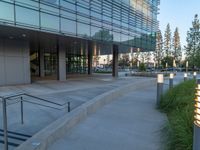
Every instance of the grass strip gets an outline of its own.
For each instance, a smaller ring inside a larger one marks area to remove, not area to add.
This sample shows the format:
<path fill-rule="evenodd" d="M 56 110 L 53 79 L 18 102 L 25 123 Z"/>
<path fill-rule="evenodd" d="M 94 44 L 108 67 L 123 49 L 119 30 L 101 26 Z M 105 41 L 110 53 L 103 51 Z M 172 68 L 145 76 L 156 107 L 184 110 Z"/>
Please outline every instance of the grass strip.
<path fill-rule="evenodd" d="M 169 121 L 166 126 L 165 126 L 163 131 L 164 131 L 163 135 L 167 137 L 165 142 L 166 146 L 166 150 L 192 150 L 193 134 L 193 119 L 194 105 L 195 89 L 196 85 L 194 80 L 189 80 L 184 82 L 183 82 L 171 89 L 170 89 L 162 96 L 161 101 L 159 108 L 162 112 L 166 113 Z"/>

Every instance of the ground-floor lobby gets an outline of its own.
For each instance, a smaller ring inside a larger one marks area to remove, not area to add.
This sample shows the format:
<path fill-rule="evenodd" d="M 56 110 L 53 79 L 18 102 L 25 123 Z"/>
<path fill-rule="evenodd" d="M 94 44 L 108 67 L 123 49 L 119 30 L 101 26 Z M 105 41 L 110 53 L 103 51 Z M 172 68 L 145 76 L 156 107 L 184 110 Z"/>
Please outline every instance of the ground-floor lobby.
<path fill-rule="evenodd" d="M 112 54 L 112 75 L 117 77 L 118 73 L 118 45 L 113 43 L 103 43 L 91 40 L 80 39 L 73 37 L 62 36 L 54 34 L 47 33 L 28 30 L 8 27 L 0 27 L 0 85 L 6 85 L 25 84 L 30 83 L 36 80 L 56 80 L 65 81 L 69 77 L 76 75 L 88 75 L 92 74 L 94 63 L 95 57 L 100 54 Z"/>

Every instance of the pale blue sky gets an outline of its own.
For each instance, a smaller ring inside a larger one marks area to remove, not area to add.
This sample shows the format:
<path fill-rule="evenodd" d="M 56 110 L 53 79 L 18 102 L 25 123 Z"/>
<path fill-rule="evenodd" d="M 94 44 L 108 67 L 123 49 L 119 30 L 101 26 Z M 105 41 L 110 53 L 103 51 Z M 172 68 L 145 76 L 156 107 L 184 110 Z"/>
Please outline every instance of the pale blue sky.
<path fill-rule="evenodd" d="M 192 27 L 192 20 L 194 19 L 194 15 L 197 14 L 199 15 L 199 19 L 200 17 L 200 0 L 160 0 L 161 2 L 159 3 L 161 3 L 159 7 L 160 9 L 160 14 L 158 15 L 158 19 L 160 22 L 160 28 L 162 32 L 163 35 L 166 28 L 167 23 L 170 23 L 172 34 L 173 35 L 175 28 L 178 26 L 181 39 L 181 44 L 182 46 L 186 44 L 186 34 L 190 27 Z"/>

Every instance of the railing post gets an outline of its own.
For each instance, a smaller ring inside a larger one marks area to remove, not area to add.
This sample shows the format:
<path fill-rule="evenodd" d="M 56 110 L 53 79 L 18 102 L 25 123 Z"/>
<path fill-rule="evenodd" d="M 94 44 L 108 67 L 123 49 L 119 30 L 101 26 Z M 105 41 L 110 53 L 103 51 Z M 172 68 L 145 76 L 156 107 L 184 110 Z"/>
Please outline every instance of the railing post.
<path fill-rule="evenodd" d="M 170 73 L 169 84 L 169 88 L 173 88 L 173 82 L 174 74 L 172 73 Z"/>
<path fill-rule="evenodd" d="M 184 73 L 184 81 L 187 81 L 187 77 L 188 77 L 187 73 Z"/>
<path fill-rule="evenodd" d="M 21 105 L 21 124 L 24 124 L 24 120 L 23 109 L 23 98 L 22 96 L 20 101 Z"/>
<path fill-rule="evenodd" d="M 68 112 L 70 112 L 71 111 L 70 102 L 68 102 Z"/>
<path fill-rule="evenodd" d="M 4 137 L 4 150 L 8 150 L 8 139 L 7 124 L 7 110 L 6 106 L 7 108 L 6 104 L 6 100 L 4 97 L 2 100 L 3 117 L 3 123 Z"/>
<path fill-rule="evenodd" d="M 194 117 L 194 128 L 193 143 L 193 150 L 200 150 L 200 79 L 198 79 L 197 84 L 197 91 L 195 100 L 195 104 Z"/>
<path fill-rule="evenodd" d="M 157 106 L 159 106 L 162 94 L 163 94 L 163 74 L 158 74 L 157 77 Z"/>

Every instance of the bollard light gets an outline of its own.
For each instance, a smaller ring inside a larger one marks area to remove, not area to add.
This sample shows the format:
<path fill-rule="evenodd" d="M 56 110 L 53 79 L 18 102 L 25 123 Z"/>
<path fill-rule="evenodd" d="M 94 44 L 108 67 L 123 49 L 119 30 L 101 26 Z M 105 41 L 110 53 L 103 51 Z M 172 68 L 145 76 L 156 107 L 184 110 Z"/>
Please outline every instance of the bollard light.
<path fill-rule="evenodd" d="M 188 80 L 187 79 L 187 75 L 188 77 L 187 73 L 184 73 L 184 81 Z"/>
<path fill-rule="evenodd" d="M 157 83 L 163 83 L 163 74 L 158 74 L 157 77 Z"/>
<path fill-rule="evenodd" d="M 174 78 L 174 74 L 172 73 L 170 73 L 170 79 L 173 79 Z"/>
<path fill-rule="evenodd" d="M 161 98 L 163 91 L 163 83 L 164 81 L 163 74 L 158 74 L 157 77 L 157 106 L 159 106 Z"/>
<path fill-rule="evenodd" d="M 169 84 L 169 88 L 173 88 L 173 82 L 174 74 L 172 73 L 170 73 Z"/>
<path fill-rule="evenodd" d="M 195 100 L 194 115 L 194 130 L 193 145 L 193 150 L 199 150 L 200 148 L 200 141 L 199 143 L 200 139 L 200 80 L 199 78 L 197 82 L 196 95 Z"/>
<path fill-rule="evenodd" d="M 187 78 L 187 73 L 184 73 L 184 77 Z"/>
<path fill-rule="evenodd" d="M 197 73 L 195 71 L 193 74 L 193 78 L 196 80 Z"/>

